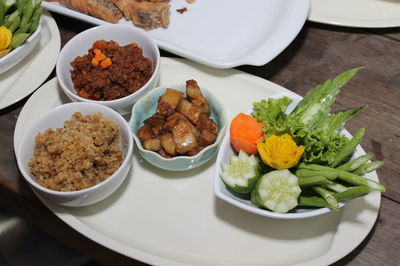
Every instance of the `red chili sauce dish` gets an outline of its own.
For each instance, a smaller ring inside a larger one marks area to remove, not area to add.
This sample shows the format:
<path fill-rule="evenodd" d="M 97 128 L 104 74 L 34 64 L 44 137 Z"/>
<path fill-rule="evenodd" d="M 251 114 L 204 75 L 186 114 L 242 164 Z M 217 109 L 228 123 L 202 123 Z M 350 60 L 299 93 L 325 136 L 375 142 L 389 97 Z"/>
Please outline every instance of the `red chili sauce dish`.
<path fill-rule="evenodd" d="M 136 43 L 129 44 L 125 46 L 120 46 L 116 41 L 111 41 L 97 40 L 92 46 L 85 55 L 76 57 L 71 64 L 73 68 L 71 72 L 71 78 L 78 96 L 92 100 L 106 101 L 119 99 L 131 94 L 140 89 L 151 77 L 153 73 L 153 64 L 152 60 L 143 56 L 143 49 Z"/>

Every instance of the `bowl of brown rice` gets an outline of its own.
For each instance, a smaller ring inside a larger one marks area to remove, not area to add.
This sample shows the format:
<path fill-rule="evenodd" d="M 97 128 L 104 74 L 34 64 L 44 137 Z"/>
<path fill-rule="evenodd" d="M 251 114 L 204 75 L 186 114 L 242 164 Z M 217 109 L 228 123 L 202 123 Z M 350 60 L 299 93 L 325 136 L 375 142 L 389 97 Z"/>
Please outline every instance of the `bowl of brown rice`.
<path fill-rule="evenodd" d="M 92 103 L 77 102 L 61 105 L 47 112 L 29 126 L 22 137 L 16 151 L 17 163 L 24 178 L 35 193 L 40 197 L 52 203 L 65 206 L 78 207 L 96 203 L 111 195 L 123 182 L 128 174 L 132 163 L 133 141 L 130 129 L 125 119 L 117 112 L 103 105 Z"/>

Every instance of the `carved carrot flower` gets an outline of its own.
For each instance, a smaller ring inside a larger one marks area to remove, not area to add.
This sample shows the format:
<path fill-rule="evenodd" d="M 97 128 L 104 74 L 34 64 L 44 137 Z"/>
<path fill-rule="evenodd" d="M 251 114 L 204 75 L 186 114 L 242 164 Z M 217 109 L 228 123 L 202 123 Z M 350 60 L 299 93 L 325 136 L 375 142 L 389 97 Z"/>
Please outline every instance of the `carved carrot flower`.
<path fill-rule="evenodd" d="M 262 159 L 264 163 L 276 169 L 287 169 L 292 167 L 296 165 L 299 161 L 304 152 L 304 146 L 298 146 L 292 137 L 287 134 L 279 136 L 273 135 L 269 137 L 263 142 L 257 143 L 257 148 Z"/>

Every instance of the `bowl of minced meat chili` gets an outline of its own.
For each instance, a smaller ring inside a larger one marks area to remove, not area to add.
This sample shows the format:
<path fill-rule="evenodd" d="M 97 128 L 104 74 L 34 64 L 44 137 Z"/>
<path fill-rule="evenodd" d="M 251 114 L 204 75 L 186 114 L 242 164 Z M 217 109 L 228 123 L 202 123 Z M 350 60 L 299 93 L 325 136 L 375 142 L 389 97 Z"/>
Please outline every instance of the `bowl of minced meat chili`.
<path fill-rule="evenodd" d="M 160 54 L 157 45 L 145 32 L 128 25 L 103 25 L 88 29 L 76 35 L 64 45 L 58 57 L 56 67 L 57 80 L 60 86 L 69 99 L 76 102 L 88 102 L 97 103 L 112 108 L 122 115 L 130 114 L 134 103 L 157 86 L 160 72 Z"/>
<path fill-rule="evenodd" d="M 71 64 L 73 68 L 71 72 L 71 78 L 78 96 L 88 99 L 100 101 L 106 101 L 119 99 L 134 93 L 147 83 L 153 73 L 152 60 L 143 56 L 142 48 L 136 43 L 132 43 L 121 47 L 117 42 L 111 41 L 97 40 L 88 51 L 88 53 L 82 56 L 78 56 Z"/>

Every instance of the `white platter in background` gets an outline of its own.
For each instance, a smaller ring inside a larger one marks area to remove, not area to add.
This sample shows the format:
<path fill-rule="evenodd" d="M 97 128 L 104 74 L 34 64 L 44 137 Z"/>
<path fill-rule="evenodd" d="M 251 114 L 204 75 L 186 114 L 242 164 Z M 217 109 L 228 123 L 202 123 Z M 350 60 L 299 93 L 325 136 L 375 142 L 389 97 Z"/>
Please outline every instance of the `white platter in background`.
<path fill-rule="evenodd" d="M 221 0 L 217 1 L 207 0 L 199 0 L 192 4 L 188 4 L 185 0 L 175 0 L 170 2 L 171 6 L 170 26 L 166 29 L 156 29 L 147 32 L 155 40 L 160 48 L 173 53 L 215 68 L 229 68 L 245 64 L 252 65 L 264 65 L 273 59 L 288 46 L 300 31 L 306 20 L 309 9 L 309 0 L 253 0 L 249 3 L 244 4 L 242 0 Z M 62 6 L 55 2 L 47 2 L 43 1 L 42 6 L 49 10 L 97 25 L 108 23 L 107 22 L 72 10 Z M 181 14 L 175 10 L 186 6 L 188 11 Z M 122 19 L 117 23 L 133 25 L 131 21 Z"/>
<path fill-rule="evenodd" d="M 371 193 L 364 197 L 353 200 L 338 212 L 332 212 L 316 217 L 298 220 L 281 220 L 264 217 L 244 211 L 215 197 L 213 191 L 213 174 L 215 166 L 215 157 L 204 165 L 191 171 L 181 172 L 168 172 L 152 166 L 141 158 L 137 150 L 134 154 L 132 171 L 120 188 L 110 197 L 98 204 L 81 208 L 67 208 L 54 205 L 42 199 L 43 203 L 64 222 L 80 233 L 108 248 L 132 258 L 154 265 L 324 265 L 328 265 L 344 257 L 360 244 L 368 234 L 376 221 L 380 205 L 380 193 Z M 161 58 L 161 69 L 160 86 L 166 86 L 192 79 L 197 80 L 200 86 L 207 87 L 216 97 L 220 98 L 225 107 L 229 121 L 239 112 L 250 108 L 249 104 L 277 93 L 289 91 L 282 87 L 261 78 L 235 70 L 215 70 L 184 59 Z M 32 95 L 23 108 L 17 121 L 14 137 L 14 145 L 16 145 L 25 129 L 31 122 L 46 111 L 69 101 L 58 86 L 57 80 L 53 79 L 44 85 Z M 372 173 L 369 178 L 378 180 L 376 173 Z"/>
<path fill-rule="evenodd" d="M 23 99 L 34 91 L 46 80 L 53 70 L 60 50 L 61 43 L 59 30 L 55 21 L 49 12 L 44 11 L 42 17 L 41 25 L 42 27 L 41 37 L 38 43 L 29 55 L 11 69 L 0 75 L 0 110 L 9 106 Z"/>
<path fill-rule="evenodd" d="M 311 0 L 311 4 L 310 13 L 308 19 L 311 21 L 341 26 L 371 28 L 377 28 L 400 27 L 400 0 Z"/>

